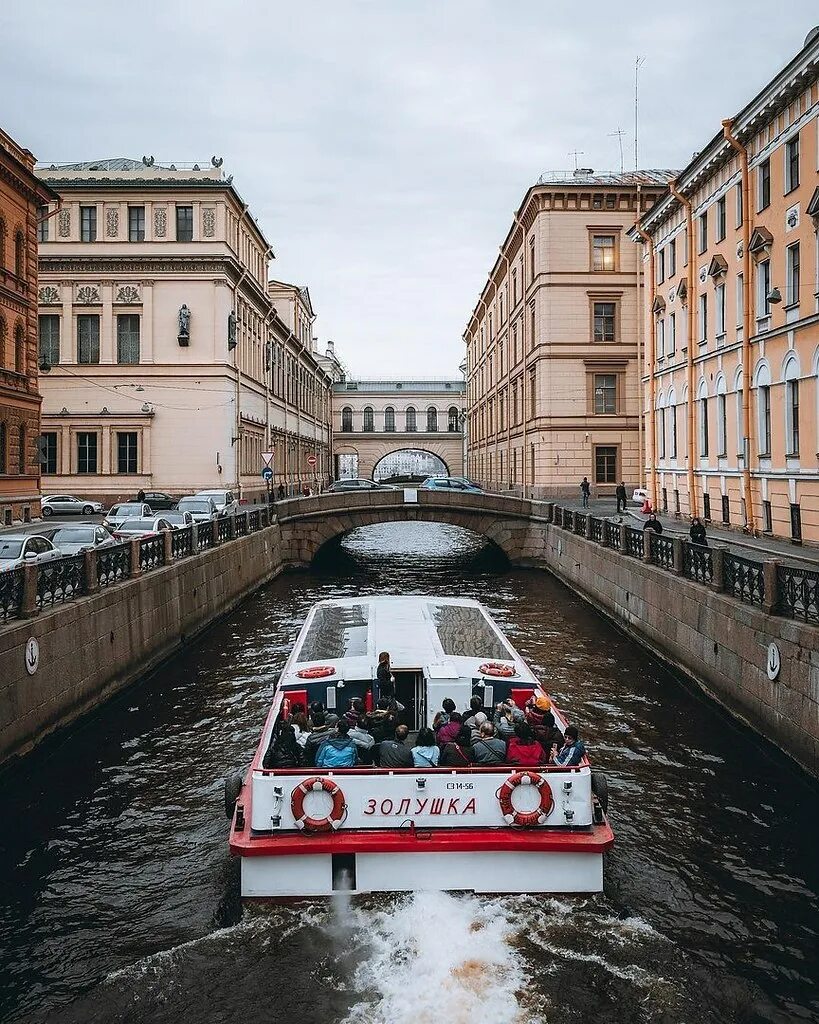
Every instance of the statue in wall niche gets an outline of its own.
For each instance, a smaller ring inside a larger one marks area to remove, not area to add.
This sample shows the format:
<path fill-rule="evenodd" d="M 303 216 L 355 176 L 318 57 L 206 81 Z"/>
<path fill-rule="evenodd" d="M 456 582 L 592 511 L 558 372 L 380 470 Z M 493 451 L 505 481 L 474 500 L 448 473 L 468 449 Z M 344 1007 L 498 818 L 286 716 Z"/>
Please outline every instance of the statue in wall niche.
<path fill-rule="evenodd" d="M 191 311 L 184 302 L 178 313 L 178 340 L 181 346 L 189 344 L 190 330 L 190 325 Z"/>
<path fill-rule="evenodd" d="M 228 317 L 228 334 L 227 336 L 228 350 L 232 350 L 236 348 L 237 342 L 236 336 L 237 332 L 237 318 L 235 310 L 232 309 Z"/>

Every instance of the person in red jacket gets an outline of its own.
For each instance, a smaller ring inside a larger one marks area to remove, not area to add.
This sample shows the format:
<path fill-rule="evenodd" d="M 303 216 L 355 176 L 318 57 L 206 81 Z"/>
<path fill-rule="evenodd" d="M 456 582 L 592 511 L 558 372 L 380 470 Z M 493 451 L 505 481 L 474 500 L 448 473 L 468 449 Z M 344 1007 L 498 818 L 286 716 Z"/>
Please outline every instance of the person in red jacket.
<path fill-rule="evenodd" d="M 532 729 L 528 723 L 523 722 L 515 725 L 514 734 L 509 740 L 507 746 L 507 762 L 511 765 L 526 767 L 535 767 L 547 763 L 547 757 L 541 745 L 536 738 Z"/>

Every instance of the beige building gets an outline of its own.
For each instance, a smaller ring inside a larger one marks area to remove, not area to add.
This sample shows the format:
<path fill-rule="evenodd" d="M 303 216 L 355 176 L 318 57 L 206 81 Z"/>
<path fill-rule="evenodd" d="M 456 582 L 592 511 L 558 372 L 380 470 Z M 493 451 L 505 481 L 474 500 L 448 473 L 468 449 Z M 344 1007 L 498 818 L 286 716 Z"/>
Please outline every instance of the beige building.
<path fill-rule="evenodd" d="M 794 58 L 734 116 L 726 120 L 631 234 L 638 242 L 642 235 L 647 287 L 645 296 L 647 461 L 651 490 L 657 507 L 788 538 L 819 540 L 819 233 L 819 30 L 814 30 Z"/>
<path fill-rule="evenodd" d="M 40 239 L 39 334 L 43 397 L 43 490 L 73 492 L 110 501 L 145 489 L 181 494 L 205 488 L 230 487 L 250 501 L 264 500 L 263 455 L 273 451 L 274 485 L 295 485 L 329 471 L 331 436 L 331 380 L 319 365 L 305 321 L 312 326 L 313 313 L 305 290 L 268 281 L 269 243 L 217 159 L 208 166 L 162 166 L 147 157 L 140 161 L 122 159 L 40 168 L 41 177 L 62 195 L 62 206 Z"/>
<path fill-rule="evenodd" d="M 387 381 L 346 379 L 334 384 L 334 452 L 337 477 L 362 477 L 380 479 L 395 477 L 421 477 L 435 474 L 464 475 L 464 436 L 463 431 L 465 388 L 463 381 Z"/>
<path fill-rule="evenodd" d="M 642 467 L 638 323 L 639 251 L 624 235 L 641 211 L 651 207 L 671 174 L 665 170 L 605 175 L 582 169 L 574 173 L 546 175 L 526 193 L 465 330 L 469 448 L 468 473 L 493 489 L 514 489 L 539 496 L 578 495 L 581 478 L 587 476 L 597 494 L 610 494 L 621 479 L 631 486 L 639 483 Z"/>

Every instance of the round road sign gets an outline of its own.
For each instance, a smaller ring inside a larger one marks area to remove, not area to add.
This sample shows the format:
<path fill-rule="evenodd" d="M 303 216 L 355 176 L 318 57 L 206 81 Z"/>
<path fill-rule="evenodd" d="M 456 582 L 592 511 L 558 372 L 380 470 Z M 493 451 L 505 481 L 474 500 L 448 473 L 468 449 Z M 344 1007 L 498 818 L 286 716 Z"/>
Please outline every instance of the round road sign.
<path fill-rule="evenodd" d="M 316 455 L 312 454 L 307 457 L 307 462 L 309 466 L 314 467 L 317 465 L 317 459 Z"/>
<path fill-rule="evenodd" d="M 781 670 L 781 657 L 779 649 L 775 643 L 771 643 L 768 648 L 766 668 L 768 678 L 773 682 L 777 679 Z"/>
<path fill-rule="evenodd" d="M 33 675 L 37 672 L 39 665 L 39 645 L 36 638 L 32 637 L 28 639 L 25 650 L 25 663 L 26 669 L 29 675 Z"/>
<path fill-rule="evenodd" d="M 261 473 L 262 478 L 266 481 L 270 481 L 273 477 L 273 470 L 269 467 L 264 467 Z"/>

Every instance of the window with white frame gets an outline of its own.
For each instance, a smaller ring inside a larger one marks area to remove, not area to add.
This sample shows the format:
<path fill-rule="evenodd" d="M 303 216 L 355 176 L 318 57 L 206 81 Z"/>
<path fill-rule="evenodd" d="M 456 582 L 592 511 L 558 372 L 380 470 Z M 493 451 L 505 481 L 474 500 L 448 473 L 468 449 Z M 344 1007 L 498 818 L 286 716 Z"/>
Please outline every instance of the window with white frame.
<path fill-rule="evenodd" d="M 716 203 L 716 242 L 724 240 L 726 236 L 727 228 L 726 201 L 726 196 L 723 195 Z"/>
<path fill-rule="evenodd" d="M 698 317 L 699 329 L 699 343 L 703 344 L 707 342 L 708 331 L 707 312 L 708 314 L 707 301 L 707 294 L 703 293 L 699 295 Z"/>
<path fill-rule="evenodd" d="M 720 378 L 717 387 L 717 456 L 723 458 L 727 456 L 727 408 L 726 387 L 724 378 Z"/>
<path fill-rule="evenodd" d="M 667 346 L 669 355 L 674 355 L 676 348 L 676 312 L 671 312 L 668 318 Z"/>
<path fill-rule="evenodd" d="M 708 401 L 707 388 L 704 381 L 700 385 L 698 396 L 699 453 L 700 458 L 707 458 L 709 454 L 709 433 L 708 410 Z"/>
<path fill-rule="evenodd" d="M 715 289 L 715 306 L 716 334 L 718 338 L 724 336 L 726 332 L 725 313 L 726 313 L 725 290 L 725 283 L 719 283 Z"/>
<path fill-rule="evenodd" d="M 757 169 L 757 210 L 761 211 L 767 208 L 770 204 L 770 160 L 766 159 L 760 163 Z"/>
<path fill-rule="evenodd" d="M 669 278 L 673 278 L 676 273 L 676 239 L 672 239 L 667 247 L 667 270 Z"/>
<path fill-rule="evenodd" d="M 760 457 L 769 457 L 771 453 L 771 407 L 770 384 L 770 374 L 766 364 L 762 363 L 756 372 L 757 400 L 757 436 Z"/>
<path fill-rule="evenodd" d="M 744 218 L 743 209 L 743 193 L 742 184 L 741 182 L 736 185 L 734 190 L 735 196 L 735 225 L 737 229 L 742 226 Z"/>
<path fill-rule="evenodd" d="M 661 399 L 659 407 L 657 410 L 657 434 L 658 456 L 659 460 L 664 460 L 666 456 L 666 452 L 665 415 L 664 400 Z"/>
<path fill-rule="evenodd" d="M 744 278 L 742 274 L 738 274 L 736 278 L 736 324 L 737 328 L 742 328 L 744 320 L 744 305 L 745 301 L 744 290 Z"/>
<path fill-rule="evenodd" d="M 799 135 L 798 133 L 785 144 L 785 193 L 789 193 L 798 187 L 800 182 L 800 174 L 799 161 L 800 157 L 799 140 Z"/>
<path fill-rule="evenodd" d="M 657 322 L 657 350 L 656 354 L 658 359 L 663 359 L 665 354 L 665 318 L 660 318 Z"/>
<path fill-rule="evenodd" d="M 770 315 L 770 304 L 769 300 L 770 288 L 770 259 L 760 261 L 757 267 L 757 319 L 761 319 Z"/>
<path fill-rule="evenodd" d="M 800 244 L 797 242 L 787 247 L 786 252 L 786 305 L 796 305 L 799 303 L 800 283 Z"/>
<path fill-rule="evenodd" d="M 668 408 L 670 422 L 669 441 L 669 457 L 673 459 L 677 458 L 677 408 L 675 403 L 676 402 L 673 390 L 670 394 Z"/>
<path fill-rule="evenodd" d="M 738 456 L 744 456 L 744 438 L 745 434 L 744 427 L 743 397 L 742 378 L 742 372 L 740 368 L 737 373 L 735 379 L 736 411 L 736 430 L 737 452 Z"/>
<path fill-rule="evenodd" d="M 704 253 L 708 246 L 708 213 L 706 211 L 698 216 L 698 253 Z"/>
<path fill-rule="evenodd" d="M 790 358 L 787 362 L 784 373 L 785 385 L 785 420 L 786 442 L 786 455 L 790 457 L 798 457 L 800 448 L 799 390 L 799 366 L 796 358 Z"/>

